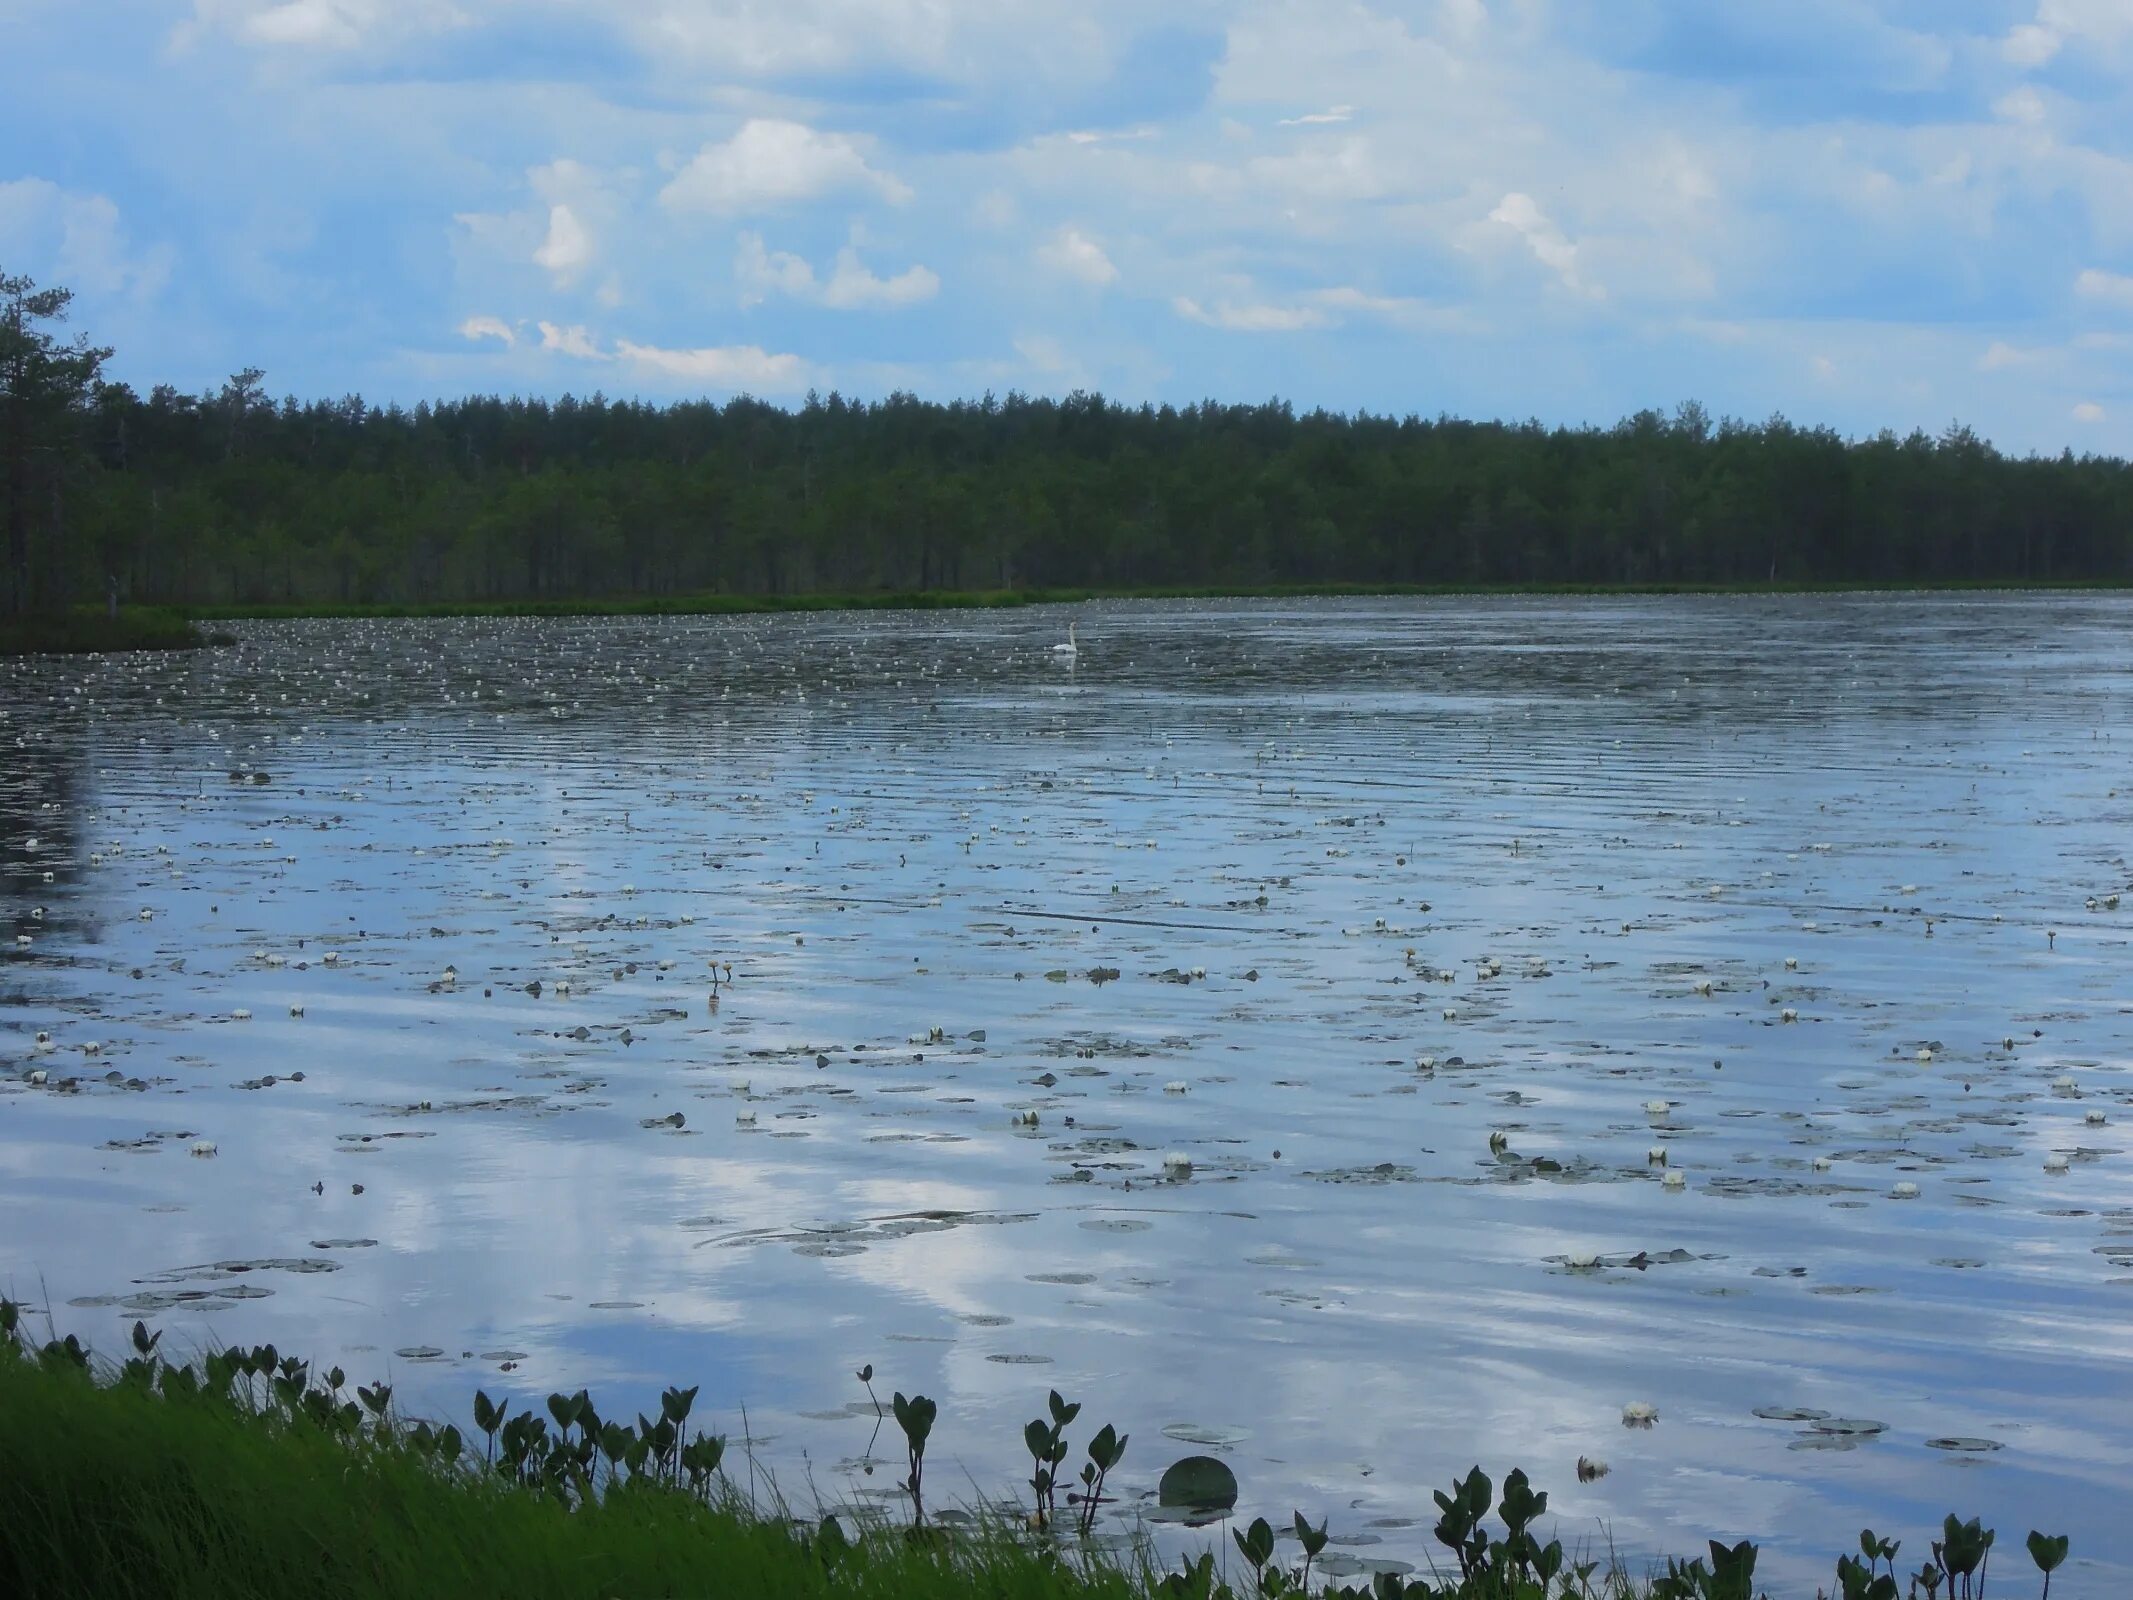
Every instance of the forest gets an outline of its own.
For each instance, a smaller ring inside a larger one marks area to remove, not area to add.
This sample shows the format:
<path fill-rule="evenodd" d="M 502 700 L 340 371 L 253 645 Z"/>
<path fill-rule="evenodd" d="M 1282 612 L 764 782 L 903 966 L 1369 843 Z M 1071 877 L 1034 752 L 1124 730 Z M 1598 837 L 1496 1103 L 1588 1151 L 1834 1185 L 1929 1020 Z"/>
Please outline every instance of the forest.
<path fill-rule="evenodd" d="M 106 380 L 110 351 L 64 332 L 69 294 L 0 273 L 0 470 L 7 525 L 6 609 L 17 614 L 75 604 L 334 605 L 1033 588 L 2133 582 L 2133 467 L 2120 458 L 2005 456 L 1965 427 L 1859 439 L 1785 420 L 1714 419 L 1694 402 L 1598 428 L 1294 410 L 1284 403 L 1132 406 L 1088 394 L 930 402 L 900 393 L 872 402 L 812 394 L 794 410 L 754 401 L 477 397 L 382 408 L 361 399 L 273 399 L 255 368 L 199 395 Z"/>

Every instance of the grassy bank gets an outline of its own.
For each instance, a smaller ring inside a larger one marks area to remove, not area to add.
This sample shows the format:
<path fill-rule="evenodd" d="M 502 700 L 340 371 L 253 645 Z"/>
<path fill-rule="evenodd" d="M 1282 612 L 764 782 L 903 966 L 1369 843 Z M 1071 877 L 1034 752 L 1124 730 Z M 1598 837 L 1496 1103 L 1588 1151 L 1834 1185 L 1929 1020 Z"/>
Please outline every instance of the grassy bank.
<path fill-rule="evenodd" d="M 114 619 L 101 608 L 83 608 L 0 620 L 0 656 L 198 649 L 211 639 L 186 613 L 167 607 L 123 607 Z"/>
<path fill-rule="evenodd" d="M 1327 1558 L 1328 1524 L 1296 1513 L 1278 1537 L 1266 1521 L 1233 1519 L 1238 1484 L 1223 1463 L 1195 1456 L 1163 1472 L 1162 1502 L 1196 1507 L 1196 1522 L 1231 1524 L 1212 1551 L 1164 1572 L 1144 1547 L 1120 1554 L 1087 1542 L 1130 1438 L 1107 1426 L 1086 1437 L 1088 1463 L 1072 1477 L 1066 1435 L 1081 1409 L 1056 1395 L 1022 1434 L 1033 1470 L 1021 1508 L 960 1517 L 927 1499 L 923 1476 L 936 1409 L 925 1397 L 894 1395 L 882 1426 L 906 1472 L 893 1510 L 803 1512 L 742 1493 L 723 1437 L 690 1428 L 696 1390 L 666 1390 L 658 1419 L 602 1420 L 587 1393 L 549 1395 L 544 1414 L 476 1399 L 471 1434 L 401 1417 L 386 1386 L 355 1386 L 266 1347 L 213 1352 L 198 1364 L 163 1362 L 157 1336 L 138 1323 L 124 1363 L 99 1362 L 72 1337 L 37 1345 L 21 1326 L 19 1308 L 0 1300 L 0 1594 L 32 1600 L 60 1597 L 511 1597 L 723 1596 L 911 1600 L 1451 1600 L 1757 1600 L 1755 1545 L 1710 1543 L 1707 1555 L 1637 1576 L 1567 1557 L 1560 1542 L 1541 1543 L 1548 1498 L 1515 1472 L 1496 1490 L 1479 1468 L 1435 1495 L 1442 1575 L 1328 1583 L 1312 1567 Z M 1981 1597 L 1994 1536 L 1950 1516 L 1919 1573 L 1898 1578 L 1897 1544 L 1867 1532 L 1836 1567 L 1841 1600 Z M 2028 1553 L 2048 1589 L 2067 1542 L 2032 1533 Z"/>
<path fill-rule="evenodd" d="M 1885 583 L 1410 585 L 1302 584 L 1255 586 L 1136 586 L 1097 588 L 1016 588 L 985 590 L 862 591 L 797 594 L 700 593 L 675 595 L 365 604 L 314 603 L 192 606 L 184 614 L 202 619 L 374 618 L 378 617 L 727 615 L 846 611 L 1005 609 L 1111 600 L 1272 599 L 1402 597 L 1753 595 L 1866 593 L 2117 590 L 2129 586 L 2102 582 L 2024 584 L 1996 581 L 1929 584 L 1902 581 Z"/>

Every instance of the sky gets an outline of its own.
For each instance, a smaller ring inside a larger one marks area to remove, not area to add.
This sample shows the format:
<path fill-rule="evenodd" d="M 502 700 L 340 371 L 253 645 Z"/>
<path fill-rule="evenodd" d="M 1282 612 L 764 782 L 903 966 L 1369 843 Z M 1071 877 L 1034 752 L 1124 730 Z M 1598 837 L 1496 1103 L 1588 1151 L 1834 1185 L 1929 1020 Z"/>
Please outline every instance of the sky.
<path fill-rule="evenodd" d="M 470 393 L 687 397 L 1099 392 L 1134 403 L 1286 399 L 1301 407 L 1599 423 L 1697 398 L 1714 414 L 1829 424 L 1850 435 L 1967 423 L 2008 451 L 2133 453 L 2133 0 L 378 0 L 0 0 L 0 268 L 74 288 L 76 324 L 116 349 L 115 377 L 202 391 L 253 365 L 275 393 L 411 402 Z"/>

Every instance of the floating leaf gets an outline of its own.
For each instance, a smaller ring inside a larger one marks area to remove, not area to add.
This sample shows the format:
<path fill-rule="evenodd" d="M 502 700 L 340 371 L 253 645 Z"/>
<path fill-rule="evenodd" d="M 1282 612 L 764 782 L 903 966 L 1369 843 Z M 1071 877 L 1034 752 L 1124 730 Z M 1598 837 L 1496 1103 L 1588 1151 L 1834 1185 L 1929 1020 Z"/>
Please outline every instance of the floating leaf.
<path fill-rule="evenodd" d="M 1238 1480 L 1229 1466 L 1214 1456 L 1197 1455 L 1181 1458 L 1164 1471 L 1158 1485 L 1158 1502 L 1163 1506 L 1225 1511 L 1235 1505 L 1239 1492 Z"/>

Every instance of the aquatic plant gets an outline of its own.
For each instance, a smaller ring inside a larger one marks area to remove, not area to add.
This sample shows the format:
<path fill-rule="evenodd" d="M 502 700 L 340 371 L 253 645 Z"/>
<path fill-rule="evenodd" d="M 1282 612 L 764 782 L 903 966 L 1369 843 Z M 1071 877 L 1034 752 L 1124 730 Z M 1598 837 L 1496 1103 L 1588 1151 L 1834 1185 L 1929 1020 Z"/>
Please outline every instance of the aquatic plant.
<path fill-rule="evenodd" d="M 807 1579 L 736 1586 L 735 1592 L 879 1594 L 890 1600 L 952 1594 L 1152 1597 L 1156 1600 L 1678 1600 L 1756 1600 L 1757 1544 L 1709 1541 L 1707 1553 L 1641 1576 L 1566 1559 L 1561 1540 L 1539 1537 L 1550 1499 L 1516 1469 L 1496 1488 L 1479 1465 L 1433 1496 L 1440 1515 L 1432 1531 L 1456 1571 L 1421 1578 L 1380 1571 L 1364 1585 L 1313 1584 L 1332 1533 L 1297 1510 L 1289 1523 L 1302 1559 L 1292 1570 L 1276 1560 L 1279 1536 L 1263 1516 L 1230 1534 L 1249 1575 L 1245 1597 L 1225 1582 L 1211 1550 L 1192 1553 L 1173 1571 L 1157 1571 L 1144 1544 L 1125 1566 L 1088 1544 L 1075 1564 L 997 1523 L 947 1513 L 929 1522 L 923 1494 L 924 1459 L 938 1408 L 929 1397 L 896 1393 L 890 1408 L 906 1438 L 912 1540 L 869 1522 L 847 1533 L 838 1514 L 797 1519 L 779 1499 L 766 1511 L 722 1477 L 726 1437 L 690 1428 L 699 1389 L 663 1389 L 657 1418 L 603 1419 L 586 1390 L 550 1393 L 539 1411 L 474 1395 L 475 1450 L 457 1428 L 400 1415 L 390 1384 L 358 1384 L 345 1400 L 347 1377 L 264 1345 L 211 1351 L 194 1363 L 168 1360 L 160 1332 L 136 1320 L 120 1363 L 100 1362 L 76 1334 L 33 1341 L 16 1302 L 0 1298 L 0 1456 L 18 1460 L 32 1438 L 76 1438 L 62 1419 L 95 1402 L 104 1426 L 162 1439 L 162 1453 L 200 1436 L 205 1459 L 254 1463 L 245 1502 L 319 1482 L 359 1503 L 368 1483 L 392 1483 L 396 1518 L 422 1496 L 469 1508 L 469 1525 L 423 1520 L 426 1538 L 486 1539 L 496 1519 L 525 1527 L 518 1505 L 564 1511 L 576 1538 L 608 1526 L 640 1543 L 655 1529 L 708 1528 Z M 0 1519 L 0 1592 L 26 1549 L 98 1577 L 67 1592 L 161 1593 L 157 1563 L 203 1533 L 193 1524 L 146 1533 L 122 1580 L 97 1563 L 119 1560 L 143 1495 L 71 1514 L 100 1518 L 97 1536 L 56 1544 L 57 1495 L 98 1496 L 113 1473 L 168 1487 L 160 1450 L 129 1447 L 121 1457 L 76 1471 L 56 1490 L 47 1471 L 15 1474 L 33 1513 Z M 1995 1531 L 1950 1514 L 1917 1573 L 1898 1577 L 1899 1542 L 1864 1529 L 1857 1552 L 1839 1559 L 1833 1600 L 1982 1600 Z M 1039 1530 L 1053 1526 L 1067 1430 L 1084 1408 L 1051 1391 L 1046 1414 L 1025 1426 Z M 1213 1501 L 1206 1509 L 1226 1518 L 1234 1504 L 1234 1475 L 1209 1457 L 1189 1457 L 1164 1473 L 1164 1504 Z M 1108 1424 L 1087 1442 L 1075 1530 L 1086 1541 L 1106 1503 L 1106 1481 L 1125 1453 L 1127 1437 Z M 464 1593 L 614 1593 L 623 1585 L 606 1567 L 529 1588 L 524 1580 L 462 1585 Z M 219 1527 L 209 1557 L 253 1569 L 269 1556 L 267 1523 L 246 1521 L 258 1549 Z M 471 1571 L 471 1552 L 428 1550 L 391 1593 L 424 1593 L 444 1560 L 455 1574 Z M 2026 1545 L 2049 1600 L 2052 1576 L 2068 1557 L 2070 1538 L 2031 1531 Z M 318 1593 L 387 1593 L 367 1552 L 361 1582 L 313 1586 Z M 355 1559 L 305 1536 L 298 1562 Z M 316 1450 L 340 1452 L 346 1471 L 325 1472 Z M 902 1588 L 870 1581 L 897 1572 Z M 629 1590 L 671 1587 L 665 1577 Z"/>
<path fill-rule="evenodd" d="M 1128 1437 L 1117 1432 L 1113 1425 L 1107 1423 L 1090 1441 L 1087 1447 L 1088 1461 L 1084 1464 L 1080 1476 L 1081 1483 L 1079 1531 L 1085 1539 L 1093 1529 L 1095 1519 L 1104 1500 L 1103 1489 L 1107 1475 L 1123 1456 Z"/>
<path fill-rule="evenodd" d="M 1066 1403 L 1056 1389 L 1049 1393 L 1048 1405 L 1050 1420 L 1040 1417 L 1025 1425 L 1024 1442 L 1033 1460 L 1033 1474 L 1030 1481 L 1035 1501 L 1034 1521 L 1041 1531 L 1049 1526 L 1055 1509 L 1056 1473 L 1068 1453 L 1063 1430 L 1081 1411 L 1080 1403 Z"/>
<path fill-rule="evenodd" d="M 905 1486 L 911 1494 L 915 1528 L 924 1526 L 923 1473 L 925 1449 L 937 1412 L 936 1402 L 919 1394 L 907 1399 L 900 1391 L 892 1396 L 892 1411 L 905 1436 L 909 1468 Z"/>

